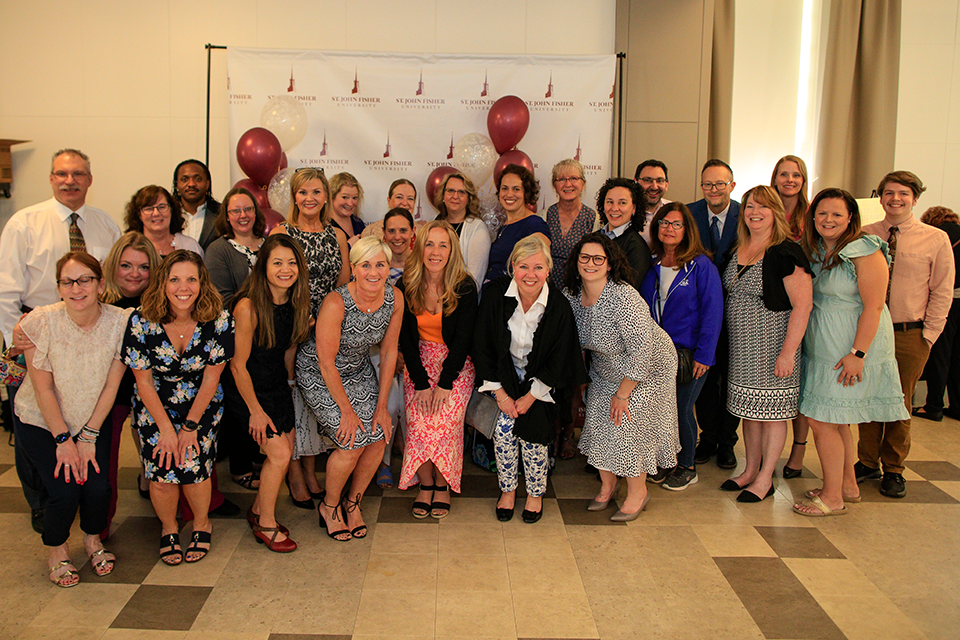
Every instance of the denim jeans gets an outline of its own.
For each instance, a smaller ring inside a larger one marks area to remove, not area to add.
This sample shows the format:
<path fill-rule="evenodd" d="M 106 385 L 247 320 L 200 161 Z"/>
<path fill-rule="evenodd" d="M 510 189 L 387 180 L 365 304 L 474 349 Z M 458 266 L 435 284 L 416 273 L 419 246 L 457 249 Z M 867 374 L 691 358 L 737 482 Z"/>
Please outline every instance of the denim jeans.
<path fill-rule="evenodd" d="M 678 465 L 687 468 L 694 468 L 694 454 L 697 443 L 698 424 L 694 414 L 694 407 L 697 399 L 707 379 L 706 373 L 699 378 L 695 378 L 687 384 L 677 385 L 678 421 L 681 450 L 678 456 Z"/>

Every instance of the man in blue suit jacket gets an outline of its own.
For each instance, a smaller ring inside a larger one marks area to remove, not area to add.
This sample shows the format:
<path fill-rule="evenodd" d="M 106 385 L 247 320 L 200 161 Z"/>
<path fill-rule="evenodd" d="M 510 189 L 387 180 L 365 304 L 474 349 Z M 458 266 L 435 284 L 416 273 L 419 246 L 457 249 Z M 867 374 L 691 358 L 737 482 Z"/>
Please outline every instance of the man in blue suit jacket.
<path fill-rule="evenodd" d="M 733 449 L 738 439 L 737 432 L 739 418 L 731 415 L 726 409 L 727 387 L 727 369 L 729 361 L 728 339 L 725 321 L 722 326 L 716 356 L 716 364 L 709 369 L 707 380 L 696 403 L 696 412 L 701 432 L 700 440 L 695 453 L 695 463 L 704 464 L 716 453 L 718 466 L 725 469 L 734 468 L 738 463 Z M 740 203 L 732 200 L 730 195 L 735 187 L 732 170 L 723 160 L 711 159 L 704 164 L 701 174 L 701 188 L 705 198 L 687 205 L 696 221 L 702 242 L 714 255 L 713 259 L 722 276 L 729 260 L 728 252 L 736 242 Z"/>

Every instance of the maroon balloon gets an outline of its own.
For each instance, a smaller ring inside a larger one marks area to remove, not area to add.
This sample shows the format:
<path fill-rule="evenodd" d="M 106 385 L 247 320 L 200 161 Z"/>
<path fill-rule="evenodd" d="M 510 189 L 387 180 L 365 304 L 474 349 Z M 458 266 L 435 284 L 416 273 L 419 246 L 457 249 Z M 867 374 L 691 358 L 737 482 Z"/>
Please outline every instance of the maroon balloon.
<path fill-rule="evenodd" d="M 510 95 L 498 99 L 491 108 L 488 114 L 487 121 L 489 135 L 498 153 L 501 154 L 517 146 L 527 131 L 529 124 L 529 110 L 523 100 L 516 96 Z"/>
<path fill-rule="evenodd" d="M 239 166 L 247 176 L 261 187 L 268 185 L 272 177 L 277 173 L 281 158 L 282 150 L 278 139 L 273 133 L 263 127 L 256 127 L 249 130 L 240 137 L 237 146 L 237 158 Z"/>
<path fill-rule="evenodd" d="M 267 236 L 271 231 L 274 228 L 285 221 L 285 217 L 274 210 L 269 208 L 260 209 L 264 215 L 266 222 L 266 229 L 264 235 Z"/>
<path fill-rule="evenodd" d="M 247 178 L 239 181 L 234 185 L 234 188 L 244 188 L 251 192 L 257 202 L 257 204 L 261 210 L 266 209 L 270 207 L 267 191 L 259 186 L 257 183 L 252 180 Z"/>
<path fill-rule="evenodd" d="M 282 152 L 280 161 L 279 170 L 283 171 L 282 170 L 288 167 L 288 160 L 286 155 L 285 152 Z"/>
<path fill-rule="evenodd" d="M 456 168 L 448 166 L 441 166 L 434 169 L 429 175 L 426 182 L 426 192 L 429 203 L 436 208 L 434 205 L 434 199 L 436 194 L 441 187 L 446 177 L 451 174 L 459 172 Z"/>
<path fill-rule="evenodd" d="M 533 162 L 527 154 L 517 149 L 514 149 L 502 154 L 496 164 L 494 170 L 494 183 L 496 184 L 503 170 L 510 164 L 514 164 L 522 166 L 528 169 L 532 174 L 534 170 Z"/>

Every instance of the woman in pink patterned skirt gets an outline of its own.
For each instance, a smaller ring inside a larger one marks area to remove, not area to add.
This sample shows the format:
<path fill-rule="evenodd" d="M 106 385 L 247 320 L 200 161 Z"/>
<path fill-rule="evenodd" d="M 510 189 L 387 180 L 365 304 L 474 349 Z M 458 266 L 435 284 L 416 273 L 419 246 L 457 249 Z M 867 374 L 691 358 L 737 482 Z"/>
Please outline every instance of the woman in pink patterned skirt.
<path fill-rule="evenodd" d="M 450 491 L 459 492 L 463 458 L 463 429 L 466 407 L 472 392 L 475 376 L 474 367 L 468 357 L 477 307 L 477 292 L 475 282 L 466 268 L 455 230 L 446 221 L 432 221 L 417 231 L 414 247 L 407 259 L 400 288 L 406 300 L 400 338 L 400 346 L 406 366 L 404 377 L 404 393 L 407 422 L 407 439 L 399 485 L 403 490 L 413 485 L 415 475 L 420 478 L 420 487 L 412 512 L 415 518 L 444 518 L 450 511 Z"/>

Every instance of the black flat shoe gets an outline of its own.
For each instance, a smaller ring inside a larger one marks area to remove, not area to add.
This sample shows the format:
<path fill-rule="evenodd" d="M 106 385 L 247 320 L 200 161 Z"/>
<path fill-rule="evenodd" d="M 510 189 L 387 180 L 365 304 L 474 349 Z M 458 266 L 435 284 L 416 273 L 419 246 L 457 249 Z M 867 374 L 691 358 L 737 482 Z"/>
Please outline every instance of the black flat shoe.
<path fill-rule="evenodd" d="M 496 514 L 498 521 L 503 522 L 508 522 L 513 518 L 515 510 L 516 509 L 512 508 L 507 509 L 497 507 L 496 510 Z"/>
<path fill-rule="evenodd" d="M 137 484 L 137 489 L 139 494 L 142 499 L 150 500 L 150 496 L 149 487 L 145 490 L 140 488 L 140 484 L 142 477 L 141 475 L 138 475 Z"/>
<path fill-rule="evenodd" d="M 772 485 L 768 492 L 762 498 L 748 490 L 744 489 L 738 496 L 736 500 L 742 503 L 758 503 L 774 494 L 775 490 Z"/>
<path fill-rule="evenodd" d="M 944 411 L 939 411 L 931 412 L 927 411 L 925 407 L 917 407 L 912 410 L 912 415 L 918 417 L 937 422 L 942 422 L 944 415 Z"/>
<path fill-rule="evenodd" d="M 524 509 L 522 512 L 522 519 L 524 523 L 531 524 L 538 522 L 542 516 L 542 507 L 541 510 L 536 512 Z"/>
<path fill-rule="evenodd" d="M 730 492 L 736 492 L 741 491 L 744 489 L 739 485 L 732 479 L 728 479 L 720 485 L 720 490 Z"/>

